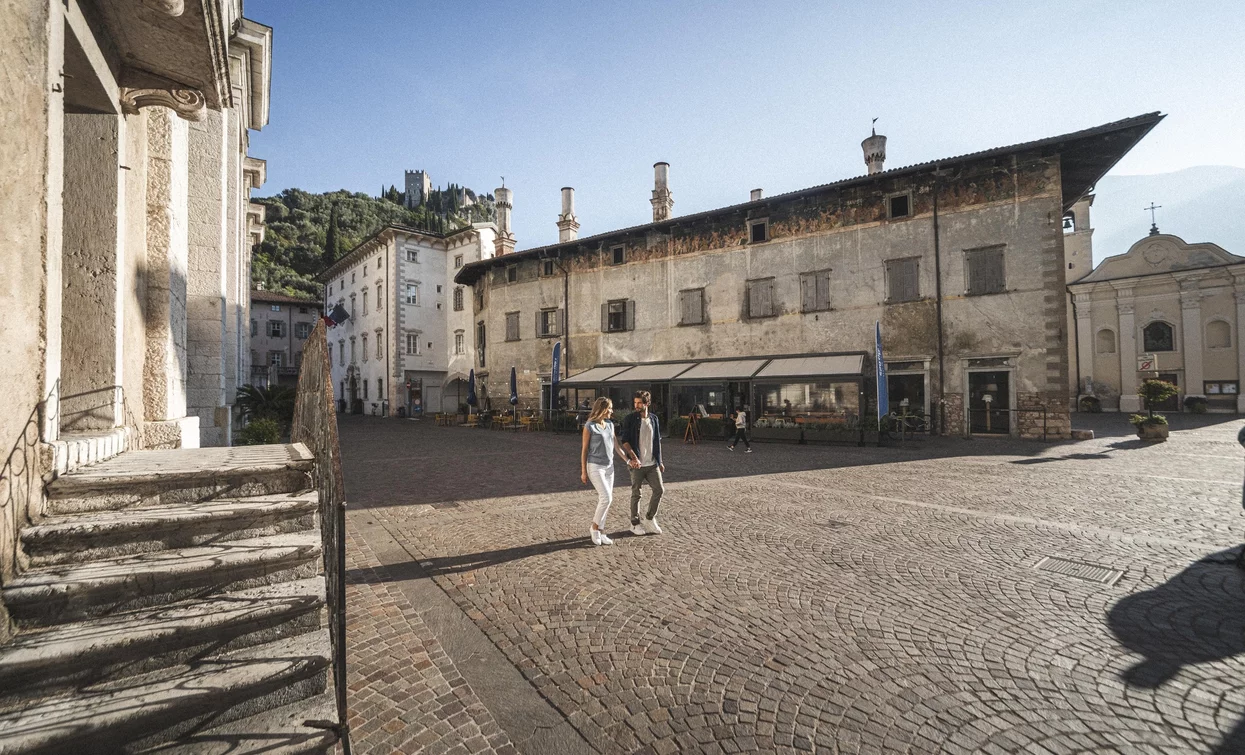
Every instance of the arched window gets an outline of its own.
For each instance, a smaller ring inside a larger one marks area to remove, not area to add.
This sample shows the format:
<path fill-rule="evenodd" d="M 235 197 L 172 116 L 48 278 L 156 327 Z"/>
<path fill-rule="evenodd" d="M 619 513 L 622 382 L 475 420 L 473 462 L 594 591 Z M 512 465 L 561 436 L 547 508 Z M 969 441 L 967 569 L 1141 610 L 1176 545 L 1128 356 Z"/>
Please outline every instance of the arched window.
<path fill-rule="evenodd" d="M 1206 344 L 1208 348 L 1231 348 L 1231 331 L 1228 323 L 1221 320 L 1215 320 L 1208 323 L 1206 327 Z"/>
<path fill-rule="evenodd" d="M 1143 343 L 1145 352 L 1159 352 L 1174 351 L 1174 333 L 1171 325 L 1161 321 L 1155 321 L 1145 326 L 1143 333 Z"/>
<path fill-rule="evenodd" d="M 1116 342 L 1115 333 L 1109 329 L 1103 329 L 1097 332 L 1096 341 L 1096 349 L 1098 353 L 1105 354 L 1112 354 L 1116 353 Z"/>

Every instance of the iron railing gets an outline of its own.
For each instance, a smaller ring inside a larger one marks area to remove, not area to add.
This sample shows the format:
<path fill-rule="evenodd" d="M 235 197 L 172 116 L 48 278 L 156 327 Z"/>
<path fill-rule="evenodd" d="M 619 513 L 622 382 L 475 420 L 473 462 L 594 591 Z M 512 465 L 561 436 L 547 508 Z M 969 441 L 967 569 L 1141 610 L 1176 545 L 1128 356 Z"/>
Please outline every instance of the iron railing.
<path fill-rule="evenodd" d="M 319 498 L 319 508 L 332 652 L 333 680 L 338 716 L 336 727 L 345 755 L 351 753 L 347 709 L 346 646 L 345 519 L 346 506 L 330 365 L 330 356 L 324 321 L 319 321 L 305 344 L 298 385 L 294 417 L 291 429 L 291 442 L 304 443 L 315 457 L 315 480 Z"/>

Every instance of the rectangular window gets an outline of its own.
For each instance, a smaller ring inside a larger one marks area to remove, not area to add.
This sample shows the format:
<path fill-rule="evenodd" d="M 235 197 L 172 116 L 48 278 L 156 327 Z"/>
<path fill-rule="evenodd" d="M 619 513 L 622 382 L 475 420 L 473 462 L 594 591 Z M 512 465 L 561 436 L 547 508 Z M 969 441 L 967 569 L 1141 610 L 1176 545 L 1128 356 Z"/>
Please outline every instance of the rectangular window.
<path fill-rule="evenodd" d="M 349 314 L 351 319 L 354 320 L 356 313 L 356 295 L 351 293 L 350 300 L 350 307 Z"/>
<path fill-rule="evenodd" d="M 455 332 L 454 341 L 454 353 L 461 356 L 464 352 L 464 332 L 460 330 Z"/>
<path fill-rule="evenodd" d="M 406 252 L 406 261 L 414 263 L 418 263 L 418 250 L 408 249 Z"/>
<path fill-rule="evenodd" d="M 483 321 L 477 322 L 476 342 L 476 346 L 478 357 L 478 366 L 482 368 L 486 367 L 486 327 Z"/>
<path fill-rule="evenodd" d="M 299 351 L 301 352 L 296 353 L 295 356 L 294 365 L 296 369 L 301 369 L 301 365 L 303 356 L 303 352 Z"/>
<path fill-rule="evenodd" d="M 986 248 L 966 250 L 965 255 L 966 285 L 966 293 L 971 296 L 1005 292 L 1004 250 L 1002 246 Z"/>
<path fill-rule="evenodd" d="M 362 358 L 364 362 L 367 362 L 369 358 L 368 341 L 368 336 L 365 334 L 361 336 L 362 344 Z"/>
<path fill-rule="evenodd" d="M 343 366 L 345 365 L 345 345 L 344 340 L 339 342 L 339 364 Z"/>
<path fill-rule="evenodd" d="M 365 288 L 362 293 L 362 304 L 363 314 L 366 315 L 368 314 L 368 290 Z"/>
<path fill-rule="evenodd" d="M 384 399 L 383 378 L 377 378 L 377 395 L 378 399 Z"/>
<path fill-rule="evenodd" d="M 459 254 L 454 257 L 454 268 L 457 269 L 463 267 L 463 255 Z"/>
<path fill-rule="evenodd" d="M 776 312 L 773 299 L 773 277 L 755 280 L 747 281 L 746 290 L 749 318 L 762 318 L 774 316 Z"/>
<path fill-rule="evenodd" d="M 762 220 L 750 221 L 749 226 L 749 239 L 750 243 L 761 243 L 769 240 L 768 225 L 768 220 Z"/>
<path fill-rule="evenodd" d="M 352 336 L 350 339 L 350 363 L 353 365 L 357 363 L 356 343 L 356 339 Z"/>
<path fill-rule="evenodd" d="M 631 300 L 613 300 L 602 305 L 602 331 L 607 332 L 620 332 L 634 330 L 635 324 L 635 302 Z"/>
<path fill-rule="evenodd" d="M 560 310 L 556 308 L 541 309 L 537 314 L 537 332 L 540 337 L 554 337 L 561 335 L 560 320 Z"/>
<path fill-rule="evenodd" d="M 299 309 L 299 313 L 302 314 L 307 314 L 308 312 L 308 308 L 306 307 L 300 307 Z"/>
<path fill-rule="evenodd" d="M 369 398 L 368 392 L 369 385 L 369 381 L 365 379 L 362 381 L 362 398 L 366 400 Z"/>
<path fill-rule="evenodd" d="M 411 355 L 418 355 L 422 352 L 420 350 L 419 333 L 407 333 L 405 340 L 406 354 Z"/>
<path fill-rule="evenodd" d="M 281 309 L 280 305 L 275 304 L 271 305 L 270 306 L 271 311 L 275 312 L 279 312 L 282 310 Z"/>
<path fill-rule="evenodd" d="M 800 274 L 801 298 L 801 311 L 806 312 L 814 312 L 830 310 L 830 270 L 812 272 Z"/>
<path fill-rule="evenodd" d="M 407 284 L 405 300 L 407 304 L 416 305 L 418 304 L 418 284 L 412 284 Z"/>
<path fill-rule="evenodd" d="M 886 261 L 885 266 L 887 293 L 887 302 L 891 303 L 913 301 L 920 298 L 919 285 L 919 258 L 904 258 L 906 259 L 890 260 Z"/>
<path fill-rule="evenodd" d="M 269 354 L 269 364 L 273 367 L 280 368 L 284 366 L 284 352 L 278 351 L 271 351 Z"/>
<path fill-rule="evenodd" d="M 506 320 L 505 341 L 515 341 L 519 340 L 519 312 L 511 312 L 505 314 Z"/>
<path fill-rule="evenodd" d="M 268 320 L 268 337 L 285 337 L 285 322 L 278 320 Z"/>
<path fill-rule="evenodd" d="M 384 358 L 384 342 L 382 336 L 382 331 L 378 330 L 376 333 L 376 350 L 375 357 L 379 360 Z"/>
<path fill-rule="evenodd" d="M 625 259 L 625 248 L 622 244 L 611 248 L 611 264 L 616 265 L 620 265 L 624 263 Z"/>
<path fill-rule="evenodd" d="M 250 333 L 252 337 L 256 337 L 258 333 L 258 324 L 256 320 L 253 319 L 250 321 L 251 325 L 251 331 Z"/>
<path fill-rule="evenodd" d="M 895 219 L 909 217 L 911 213 L 911 200 L 909 194 L 905 193 L 887 198 L 887 210 L 888 218 Z"/>
<path fill-rule="evenodd" d="M 376 288 L 376 306 L 381 309 L 383 300 L 382 293 L 382 284 L 377 283 Z"/>
<path fill-rule="evenodd" d="M 542 260 L 542 275 L 547 276 L 553 276 L 555 273 L 555 264 L 554 260 Z"/>
<path fill-rule="evenodd" d="M 310 336 L 311 324 L 304 322 L 295 324 L 295 334 L 298 339 L 306 339 Z"/>
<path fill-rule="evenodd" d="M 699 325 L 705 323 L 704 288 L 698 288 L 679 291 L 680 325 Z"/>
<path fill-rule="evenodd" d="M 455 288 L 453 296 L 453 303 L 454 311 L 462 311 L 464 307 L 464 292 L 463 287 L 460 286 Z"/>
<path fill-rule="evenodd" d="M 506 268 L 506 279 L 508 283 L 512 283 L 517 281 L 518 276 L 517 275 L 518 269 L 517 265 L 511 265 Z"/>

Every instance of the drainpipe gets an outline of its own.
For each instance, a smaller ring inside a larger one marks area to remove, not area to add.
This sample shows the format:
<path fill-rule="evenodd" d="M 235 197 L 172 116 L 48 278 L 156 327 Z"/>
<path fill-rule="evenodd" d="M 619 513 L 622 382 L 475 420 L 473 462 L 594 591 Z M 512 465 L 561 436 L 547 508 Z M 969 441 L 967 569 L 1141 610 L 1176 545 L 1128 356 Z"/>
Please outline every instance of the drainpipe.
<path fill-rule="evenodd" d="M 555 257 L 554 260 L 564 279 L 564 296 L 563 319 L 564 331 L 562 335 L 563 351 L 563 377 L 569 377 L 570 350 L 569 335 L 570 314 L 569 309 L 569 271 L 562 263 L 560 257 Z"/>
<path fill-rule="evenodd" d="M 1076 326 L 1077 320 L 1077 307 L 1075 298 L 1066 285 L 1065 290 L 1068 294 L 1071 301 L 1073 314 L 1072 327 L 1074 342 L 1074 348 L 1076 367 L 1076 389 L 1074 401 L 1074 409 L 1079 411 L 1079 401 L 1082 385 L 1079 345 L 1079 327 Z"/>
<path fill-rule="evenodd" d="M 933 189 L 933 226 L 935 278 L 937 340 L 938 376 L 938 406 L 939 414 L 938 425 L 940 434 L 946 435 L 945 382 L 944 336 L 942 302 L 941 265 L 939 230 L 939 209 L 938 198 L 940 170 L 936 163 L 933 173 L 934 180 Z"/>

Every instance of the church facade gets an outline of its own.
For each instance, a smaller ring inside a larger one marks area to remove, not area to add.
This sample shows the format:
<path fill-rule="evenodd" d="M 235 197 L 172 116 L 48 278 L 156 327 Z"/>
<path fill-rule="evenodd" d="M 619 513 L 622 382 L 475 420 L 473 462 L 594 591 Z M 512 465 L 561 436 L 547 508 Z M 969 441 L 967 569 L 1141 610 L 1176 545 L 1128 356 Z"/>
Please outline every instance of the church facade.
<path fill-rule="evenodd" d="M 1187 399 L 1205 399 L 1208 411 L 1245 412 L 1240 389 L 1245 370 L 1245 352 L 1240 348 L 1239 336 L 1245 326 L 1245 259 L 1211 243 L 1190 243 L 1179 237 L 1158 232 L 1157 227 L 1125 253 L 1107 258 L 1092 272 L 1069 286 L 1073 301 L 1078 375 L 1081 396 L 1097 397 L 1103 409 L 1136 412 L 1143 408 L 1136 393 L 1141 381 L 1153 376 L 1176 384 L 1180 393 L 1162 409 L 1173 412 L 1188 408 Z M 1154 356 L 1153 369 L 1142 371 L 1139 356 Z"/>

